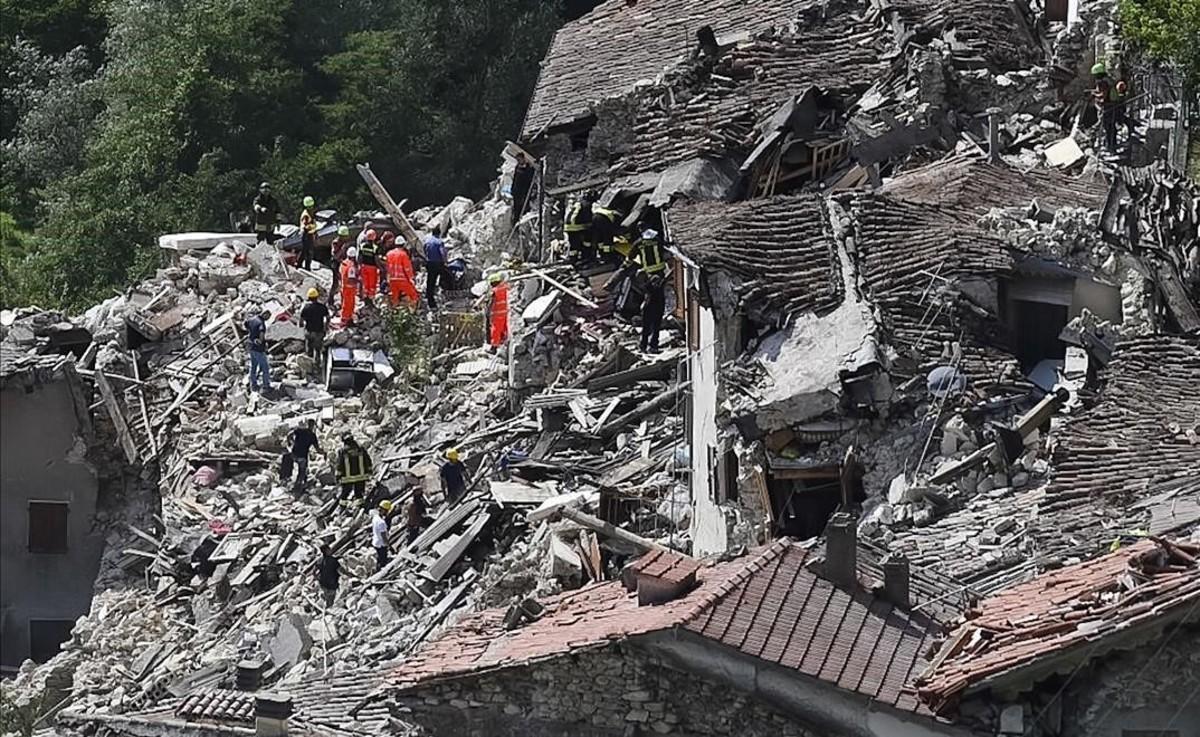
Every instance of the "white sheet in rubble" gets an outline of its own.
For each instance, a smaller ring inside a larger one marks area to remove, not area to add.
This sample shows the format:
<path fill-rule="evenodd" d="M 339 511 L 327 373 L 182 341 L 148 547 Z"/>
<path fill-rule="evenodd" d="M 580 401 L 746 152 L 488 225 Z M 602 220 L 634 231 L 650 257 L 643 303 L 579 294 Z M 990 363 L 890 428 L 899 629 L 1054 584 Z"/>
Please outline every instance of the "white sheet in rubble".
<path fill-rule="evenodd" d="M 160 236 L 158 242 L 160 248 L 179 251 L 198 250 L 209 250 L 224 241 L 234 241 L 253 246 L 257 240 L 254 233 L 229 233 L 191 232 L 186 233 L 169 234 Z"/>

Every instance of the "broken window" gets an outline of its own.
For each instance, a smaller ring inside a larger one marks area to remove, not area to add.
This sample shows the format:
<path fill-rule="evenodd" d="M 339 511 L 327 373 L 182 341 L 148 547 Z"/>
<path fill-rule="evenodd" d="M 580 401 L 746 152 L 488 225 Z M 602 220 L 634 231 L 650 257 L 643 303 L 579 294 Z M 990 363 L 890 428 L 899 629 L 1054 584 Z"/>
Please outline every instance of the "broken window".
<path fill-rule="evenodd" d="M 61 644 L 69 640 L 74 623 L 73 620 L 38 620 L 30 619 L 29 624 L 30 659 L 38 663 L 44 663 L 59 653 Z"/>
<path fill-rule="evenodd" d="M 63 502 L 30 501 L 29 506 L 29 551 L 35 553 L 50 553 L 54 554 L 67 552 L 69 504 Z"/>
<path fill-rule="evenodd" d="M 736 452 L 731 449 L 725 452 L 722 471 L 723 471 L 724 498 L 728 501 L 737 501 L 739 497 L 738 480 L 738 458 Z"/>
<path fill-rule="evenodd" d="M 768 487 L 775 521 L 775 535 L 806 539 L 818 536 L 824 531 L 829 519 L 842 503 L 842 489 L 840 468 L 835 466 L 795 470 L 778 470 L 768 474 Z"/>
<path fill-rule="evenodd" d="M 588 147 L 590 132 L 590 128 L 570 134 L 569 139 L 572 151 L 585 151 Z"/>

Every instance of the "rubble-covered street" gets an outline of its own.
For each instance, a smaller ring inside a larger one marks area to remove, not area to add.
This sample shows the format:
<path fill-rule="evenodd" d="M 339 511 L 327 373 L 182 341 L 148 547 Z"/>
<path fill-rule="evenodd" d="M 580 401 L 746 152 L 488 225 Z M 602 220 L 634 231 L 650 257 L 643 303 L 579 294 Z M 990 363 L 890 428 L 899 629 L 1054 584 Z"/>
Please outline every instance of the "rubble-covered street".
<path fill-rule="evenodd" d="M 31 307 L 2 313 L 3 391 L 25 413 L 80 422 L 67 459 L 87 466 L 97 490 L 89 538 L 100 552 L 89 609 L 46 663 L 25 660 L 3 691 L 36 735 L 796 735 L 800 737 L 1186 735 L 1200 729 L 1200 192 L 1182 167 L 1194 128 L 1195 93 L 1123 45 L 1114 2 L 962 2 L 609 0 L 557 32 L 519 137 L 504 149 L 490 194 L 406 212 L 362 165 L 364 211 L 320 226 L 388 230 L 419 268 L 420 307 L 362 298 L 350 325 L 335 312 L 319 359 L 307 355 L 300 315 L 311 289 L 334 305 L 336 275 L 323 264 L 301 269 L 285 225 L 278 246 L 245 234 L 163 234 L 156 275 L 76 316 Z M 1118 149 L 1107 147 L 1089 96 L 1098 59 L 1135 83 Z M 350 436 L 374 461 L 363 498 L 340 504 L 338 454 Z M 248 380 L 247 319 L 265 313 L 271 390 L 253 391 Z M 440 232 L 455 270 L 432 310 L 425 294 L 425 247 Z M 592 260 L 572 251 L 582 202 L 595 239 L 606 211 L 621 227 Z M 318 440 L 303 488 L 290 478 L 292 434 L 312 421 Z M 341 581 L 331 602 L 317 583 L 322 544 L 341 562 Z M 382 503 L 388 517 L 385 565 L 371 533 Z M 657 278 L 643 250 L 660 239 L 669 264 Z M 442 468 L 461 456 L 466 490 L 455 494 Z M 40 405 L 25 396 L 62 384 L 65 398 Z M 662 330 L 644 329 L 659 289 Z"/>

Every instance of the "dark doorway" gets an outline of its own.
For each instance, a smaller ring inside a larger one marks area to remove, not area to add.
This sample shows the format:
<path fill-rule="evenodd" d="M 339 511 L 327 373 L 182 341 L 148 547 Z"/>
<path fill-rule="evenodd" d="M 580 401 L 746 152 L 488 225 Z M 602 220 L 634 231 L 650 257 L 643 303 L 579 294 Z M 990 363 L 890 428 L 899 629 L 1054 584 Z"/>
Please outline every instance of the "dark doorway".
<path fill-rule="evenodd" d="M 61 644 L 69 640 L 74 624 L 73 620 L 31 620 L 29 622 L 30 646 L 30 659 L 38 663 L 44 663 L 59 653 Z"/>
<path fill-rule="evenodd" d="M 842 502 L 840 471 L 836 466 L 826 469 L 815 469 L 802 472 L 785 472 L 786 479 L 773 474 L 767 478 L 775 524 L 775 537 L 785 536 L 801 539 L 809 539 L 822 534 L 830 518 Z"/>
<path fill-rule="evenodd" d="M 1010 301 L 1011 311 L 1011 320 L 1017 357 L 1023 370 L 1027 372 L 1043 360 L 1059 360 L 1065 357 L 1066 346 L 1058 337 L 1068 321 L 1068 307 L 1063 305 L 1014 299 Z"/>

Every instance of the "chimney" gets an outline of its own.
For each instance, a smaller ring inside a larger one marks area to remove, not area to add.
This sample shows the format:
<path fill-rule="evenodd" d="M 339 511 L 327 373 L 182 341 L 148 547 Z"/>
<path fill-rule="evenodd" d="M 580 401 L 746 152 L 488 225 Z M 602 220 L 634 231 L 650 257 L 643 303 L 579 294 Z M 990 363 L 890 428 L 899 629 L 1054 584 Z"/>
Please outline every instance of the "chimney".
<path fill-rule="evenodd" d="M 910 608 L 910 572 L 909 561 L 903 554 L 894 552 L 889 554 L 882 562 L 884 581 L 884 597 L 889 601 L 903 608 Z"/>
<path fill-rule="evenodd" d="M 264 668 L 265 662 L 261 660 L 252 660 L 248 659 L 238 662 L 236 669 L 236 680 L 235 682 L 237 690 L 251 692 L 257 691 L 261 686 L 261 681 Z"/>
<path fill-rule="evenodd" d="M 639 606 L 643 606 L 667 602 L 675 599 L 691 590 L 696 585 L 697 575 L 700 565 L 694 558 L 663 549 L 649 552 L 632 563 L 622 571 L 622 580 L 626 590 L 637 591 Z"/>
<path fill-rule="evenodd" d="M 994 107 L 987 110 L 988 120 L 988 152 L 990 161 L 996 163 L 1000 161 L 999 124 L 999 117 L 1000 109 Z"/>
<path fill-rule="evenodd" d="M 826 556 L 825 575 L 833 582 L 846 589 L 853 589 L 857 583 L 857 524 L 853 515 L 843 512 L 838 512 L 831 517 L 826 530 Z"/>
<path fill-rule="evenodd" d="M 288 721 L 293 712 L 293 705 L 291 696 L 286 694 L 262 692 L 257 695 L 255 701 L 255 731 L 256 737 L 286 737 L 288 733 Z"/>

